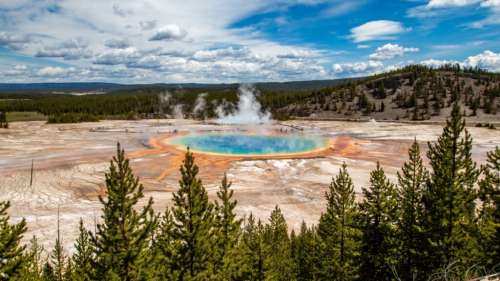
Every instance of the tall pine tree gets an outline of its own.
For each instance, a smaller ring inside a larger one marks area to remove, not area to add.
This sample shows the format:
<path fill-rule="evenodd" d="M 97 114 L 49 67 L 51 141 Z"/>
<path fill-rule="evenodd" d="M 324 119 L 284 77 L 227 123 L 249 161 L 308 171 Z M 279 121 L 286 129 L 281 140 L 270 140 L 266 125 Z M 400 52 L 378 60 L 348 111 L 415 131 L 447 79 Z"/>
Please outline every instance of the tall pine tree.
<path fill-rule="evenodd" d="M 264 235 L 266 258 L 264 261 L 265 275 L 265 280 L 288 281 L 296 279 L 295 272 L 294 263 L 291 252 L 287 224 L 279 207 L 277 205 L 272 212 L 268 224 L 265 226 Z"/>
<path fill-rule="evenodd" d="M 344 163 L 339 171 L 339 173 L 332 181 L 326 194 L 327 204 L 326 212 L 322 214 L 320 220 L 318 228 L 318 233 L 322 243 L 321 246 L 322 262 L 321 270 L 323 279 L 328 280 L 340 280 L 344 281 L 357 279 L 357 259 L 359 255 L 359 243 L 360 233 L 356 219 L 358 215 L 358 208 L 355 199 L 354 185 L 348 173 L 346 164 Z"/>
<path fill-rule="evenodd" d="M 194 161 L 193 154 L 188 150 L 180 170 L 181 174 L 181 178 L 179 182 L 180 188 L 173 196 L 174 205 L 172 210 L 174 221 L 174 225 L 172 229 L 172 238 L 178 242 L 176 251 L 178 254 L 176 261 L 176 267 L 179 268 L 179 280 L 207 279 L 206 272 L 213 262 L 212 248 L 214 244 L 214 231 L 213 204 L 209 202 L 207 193 L 201 181 L 197 176 L 198 172 L 198 168 Z"/>
<path fill-rule="evenodd" d="M 227 175 L 225 173 L 216 196 L 218 199 L 215 203 L 215 228 L 216 244 L 214 248 L 215 253 L 214 272 L 220 280 L 234 278 L 237 274 L 229 264 L 236 262 L 238 257 L 235 253 L 240 234 L 241 220 L 237 219 L 234 210 L 237 204 L 237 200 L 232 200 L 233 194 L 233 190 L 230 190 L 231 184 L 227 179 Z"/>
<path fill-rule="evenodd" d="M 118 143 L 117 148 L 117 154 L 111 162 L 109 171 L 105 174 L 107 198 L 100 197 L 98 198 L 103 205 L 102 223 L 97 224 L 97 231 L 93 236 L 93 242 L 96 248 L 96 278 L 100 280 L 124 280 L 128 281 L 140 279 L 143 263 L 141 258 L 149 243 L 149 239 L 154 228 L 156 221 L 152 208 L 152 198 L 147 202 L 140 212 L 134 208 L 140 199 L 144 197 L 142 184 L 140 184 L 138 178 L 134 176 L 123 151 Z"/>
<path fill-rule="evenodd" d="M 379 163 L 377 161 L 377 168 L 370 173 L 370 189 L 363 188 L 363 192 L 364 198 L 360 205 L 361 213 L 361 226 L 362 232 L 360 264 L 360 276 L 361 280 L 369 280 L 384 281 L 393 279 L 393 269 L 396 264 L 395 260 L 397 248 L 395 241 L 396 228 L 395 226 L 397 207 L 397 203 L 395 187 L 387 178 Z"/>
<path fill-rule="evenodd" d="M 424 166 L 420 153 L 420 147 L 416 140 L 415 140 L 409 150 L 409 160 L 403 164 L 402 171 L 397 173 L 399 186 L 397 191 L 399 207 L 398 226 L 398 239 L 400 246 L 398 273 L 401 280 L 407 281 L 422 280 L 426 274 L 424 264 L 421 263 L 425 248 L 421 245 L 425 242 L 423 222 L 423 194 L 428 177 L 428 173 Z"/>
<path fill-rule="evenodd" d="M 478 177 L 478 173 L 475 162 L 471 159 L 472 139 L 465 127 L 465 121 L 462 116 L 460 106 L 454 102 L 450 118 L 447 121 L 442 133 L 436 143 L 429 143 L 429 150 L 427 154 L 432 169 L 424 196 L 426 235 L 430 245 L 425 262 L 435 269 L 452 264 L 465 266 L 470 263 L 469 259 L 476 248 L 473 232 L 475 212 L 475 203 L 476 195 L 473 187 Z"/>

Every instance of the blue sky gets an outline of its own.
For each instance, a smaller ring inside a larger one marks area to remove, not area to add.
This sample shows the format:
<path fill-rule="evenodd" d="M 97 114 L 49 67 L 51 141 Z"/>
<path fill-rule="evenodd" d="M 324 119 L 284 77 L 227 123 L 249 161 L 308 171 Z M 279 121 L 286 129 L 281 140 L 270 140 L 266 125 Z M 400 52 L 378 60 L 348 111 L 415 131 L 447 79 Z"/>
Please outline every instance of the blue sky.
<path fill-rule="evenodd" d="M 99 81 L 130 83 L 171 82 L 240 82 L 327 79 L 367 75 L 382 72 L 412 63 L 419 63 L 434 66 L 450 62 L 500 71 L 500 0 L 416 0 L 394 1 L 356 0 L 345 1 L 335 0 L 168 0 L 77 1 L 73 0 L 0 0 L 0 82 Z"/>

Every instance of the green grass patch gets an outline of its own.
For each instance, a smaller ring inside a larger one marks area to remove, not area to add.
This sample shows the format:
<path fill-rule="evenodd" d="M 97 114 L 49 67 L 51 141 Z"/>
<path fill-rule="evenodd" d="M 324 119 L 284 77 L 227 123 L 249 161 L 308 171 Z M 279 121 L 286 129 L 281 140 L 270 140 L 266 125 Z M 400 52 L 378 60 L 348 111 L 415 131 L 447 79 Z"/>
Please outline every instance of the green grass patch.
<path fill-rule="evenodd" d="M 7 112 L 7 121 L 9 122 L 24 121 L 47 121 L 48 117 L 38 112 Z"/>

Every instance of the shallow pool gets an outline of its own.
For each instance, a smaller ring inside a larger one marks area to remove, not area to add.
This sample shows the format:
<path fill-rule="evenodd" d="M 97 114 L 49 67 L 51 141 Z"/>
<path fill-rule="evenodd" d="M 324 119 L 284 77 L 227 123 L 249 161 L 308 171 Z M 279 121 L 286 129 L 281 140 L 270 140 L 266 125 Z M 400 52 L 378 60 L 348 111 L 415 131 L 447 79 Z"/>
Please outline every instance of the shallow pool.
<path fill-rule="evenodd" d="M 185 136 L 172 138 L 169 143 L 175 145 L 180 145 L 196 151 L 225 154 L 242 155 L 284 154 L 307 152 L 313 150 L 327 146 L 327 140 L 321 137 L 305 136 L 297 136 L 299 135 L 287 136 L 257 135 L 247 134 L 194 134 Z"/>

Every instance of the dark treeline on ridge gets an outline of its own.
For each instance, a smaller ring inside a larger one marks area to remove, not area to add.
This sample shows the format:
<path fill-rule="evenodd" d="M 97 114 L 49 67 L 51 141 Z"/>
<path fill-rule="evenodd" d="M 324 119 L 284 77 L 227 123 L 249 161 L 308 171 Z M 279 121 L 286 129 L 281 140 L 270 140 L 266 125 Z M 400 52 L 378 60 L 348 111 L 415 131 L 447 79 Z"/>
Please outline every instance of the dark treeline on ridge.
<path fill-rule="evenodd" d="M 357 119 L 364 116 L 370 116 L 378 120 L 426 120 L 447 115 L 453 103 L 458 100 L 465 111 L 465 117 L 496 115 L 500 108 L 500 75 L 475 68 L 463 68 L 458 65 L 447 65 L 437 68 L 432 68 L 420 65 L 410 65 L 397 70 L 364 78 L 340 80 L 325 88 L 324 81 L 289 82 L 285 87 L 279 83 L 255 84 L 256 88 L 260 93 L 257 97 L 263 109 L 271 112 L 274 119 L 285 119 L 298 117 Z M 0 112 L 38 112 L 48 116 L 49 122 L 55 123 L 91 121 L 106 119 L 162 118 L 175 116 L 175 109 L 180 109 L 187 118 L 203 119 L 216 117 L 218 108 L 223 107 L 224 111 L 233 111 L 238 100 L 237 85 L 229 84 L 222 87 L 199 87 L 179 89 L 166 88 L 156 85 L 119 89 L 102 94 L 74 95 L 61 93 L 55 94 L 44 92 L 0 93 Z M 203 108 L 195 111 L 197 102 L 203 98 Z M 314 85 L 322 86 L 316 89 Z"/>
<path fill-rule="evenodd" d="M 188 151 L 180 168 L 181 177 L 178 190 L 173 194 L 172 205 L 161 214 L 156 214 L 152 208 L 153 202 L 151 198 L 140 208 L 135 205 L 144 197 L 143 187 L 134 175 L 120 145 L 105 177 L 107 195 L 99 198 L 102 205 L 101 220 L 94 229 L 86 229 L 81 221 L 74 252 L 71 256 L 61 245 L 59 236 L 47 259 L 35 237 L 24 247 L 20 242 L 26 229 L 26 221 L 10 225 L 7 213 L 9 202 L 0 203 L 0 280 L 260 280 L 371 280 L 375 281 L 396 280 L 470 280 L 476 277 L 500 272 L 500 148 L 488 152 L 486 164 L 479 166 L 471 159 L 472 137 L 467 131 L 460 107 L 456 102 L 441 135 L 436 142 L 428 144 L 427 158 L 431 168 L 424 167 L 419 145 L 416 140 L 408 151 L 409 158 L 398 174 L 397 182 L 390 182 L 379 163 L 370 175 L 370 184 L 362 189 L 363 196 L 356 200 L 353 183 L 345 163 L 334 177 L 325 195 L 326 208 L 316 225 L 302 225 L 301 229 L 289 231 L 282 211 L 277 205 L 267 221 L 261 221 L 250 215 L 243 220 L 236 217 L 234 210 L 237 205 L 227 178 L 223 178 L 215 201 L 211 202 L 200 179 L 193 155 Z"/>

